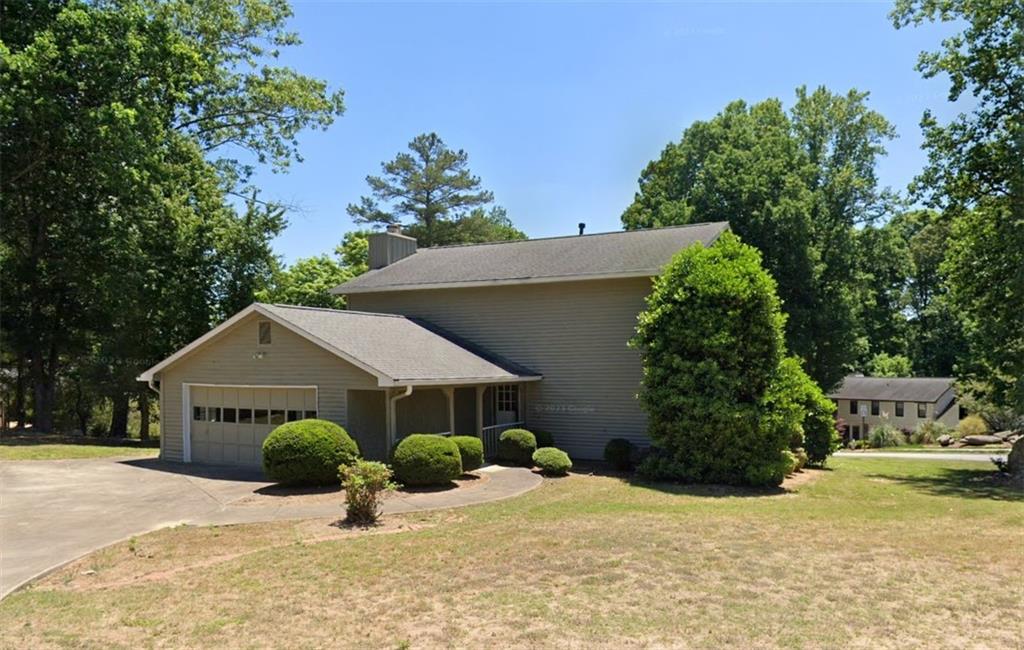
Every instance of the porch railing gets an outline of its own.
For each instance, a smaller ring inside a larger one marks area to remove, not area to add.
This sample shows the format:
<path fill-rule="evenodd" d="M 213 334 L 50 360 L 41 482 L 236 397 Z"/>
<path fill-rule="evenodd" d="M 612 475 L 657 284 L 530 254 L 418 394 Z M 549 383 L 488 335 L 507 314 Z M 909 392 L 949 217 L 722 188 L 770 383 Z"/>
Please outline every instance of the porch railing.
<path fill-rule="evenodd" d="M 490 459 L 496 458 L 498 454 L 498 445 L 501 434 L 507 430 L 515 428 L 522 428 L 524 423 L 520 421 L 483 427 L 481 433 L 481 437 L 483 444 L 485 458 Z"/>

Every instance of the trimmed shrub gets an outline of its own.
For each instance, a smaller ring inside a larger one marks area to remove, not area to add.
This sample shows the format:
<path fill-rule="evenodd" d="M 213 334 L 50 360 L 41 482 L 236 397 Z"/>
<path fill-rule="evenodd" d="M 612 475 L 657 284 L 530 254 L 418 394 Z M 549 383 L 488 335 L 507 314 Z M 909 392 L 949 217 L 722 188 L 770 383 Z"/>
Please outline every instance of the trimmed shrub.
<path fill-rule="evenodd" d="M 342 427 L 332 422 L 318 419 L 306 419 L 279 425 L 269 435 L 262 445 L 263 469 L 268 478 L 283 485 L 325 485 L 338 484 L 338 466 L 354 464 L 359 456 L 358 446 Z"/>
<path fill-rule="evenodd" d="M 527 467 L 532 465 L 533 454 L 537 448 L 536 438 L 533 433 L 524 429 L 509 429 L 502 433 L 499 439 L 499 458 L 506 462 Z"/>
<path fill-rule="evenodd" d="M 982 435 L 989 431 L 988 426 L 984 419 L 976 415 L 969 415 L 958 423 L 956 430 L 958 439 L 969 435 Z"/>
<path fill-rule="evenodd" d="M 726 232 L 710 248 L 696 244 L 678 252 L 655 281 L 631 343 L 641 354 L 644 374 L 639 398 L 648 416 L 650 439 L 664 452 L 640 467 L 655 470 L 660 478 L 710 483 L 776 485 L 784 478 L 781 454 L 799 434 L 805 410 L 796 392 L 806 376 L 794 359 L 784 367 L 783 318 L 774 280 L 761 264 L 760 252 Z"/>
<path fill-rule="evenodd" d="M 392 464 L 395 477 L 402 483 L 409 486 L 421 486 L 444 485 L 459 477 L 463 471 L 459 446 L 449 438 L 432 434 L 411 434 L 399 442 L 393 455 Z"/>
<path fill-rule="evenodd" d="M 782 450 L 782 468 L 785 476 L 788 476 L 794 473 L 799 467 L 799 461 L 796 455 L 791 450 Z"/>
<path fill-rule="evenodd" d="M 609 440 L 604 449 L 604 460 L 617 470 L 629 470 L 632 466 L 632 459 L 634 446 L 629 440 L 622 438 L 614 438 Z"/>
<path fill-rule="evenodd" d="M 449 439 L 456 444 L 460 453 L 462 469 L 464 473 L 480 468 L 483 464 L 484 460 L 483 443 L 481 439 L 474 436 L 453 436 Z"/>
<path fill-rule="evenodd" d="M 532 431 L 535 437 L 537 448 L 551 447 L 555 447 L 554 439 L 552 434 L 546 431 Z"/>
<path fill-rule="evenodd" d="M 910 435 L 910 443 L 915 444 L 924 445 L 937 443 L 939 438 L 943 435 L 952 435 L 952 429 L 944 424 L 931 420 L 927 420 L 918 424 Z"/>
<path fill-rule="evenodd" d="M 793 452 L 797 460 L 797 465 L 796 470 L 799 471 L 808 465 L 809 458 L 807 452 L 802 448 L 798 448 Z"/>
<path fill-rule="evenodd" d="M 562 450 L 552 447 L 543 447 L 535 451 L 532 456 L 532 462 L 540 469 L 543 474 L 555 476 L 565 476 L 572 467 L 572 463 L 568 455 Z"/>
<path fill-rule="evenodd" d="M 895 447 L 903 445 L 905 441 L 903 433 L 895 427 L 889 424 L 881 424 L 871 429 L 867 440 L 868 444 L 871 448 L 880 448 Z"/>
<path fill-rule="evenodd" d="M 392 469 L 380 462 L 359 460 L 353 465 L 341 465 L 338 469 L 340 480 L 346 494 L 346 520 L 350 523 L 358 525 L 370 525 L 377 521 L 381 513 L 381 503 L 386 492 L 394 489 L 398 486 L 392 481 Z"/>

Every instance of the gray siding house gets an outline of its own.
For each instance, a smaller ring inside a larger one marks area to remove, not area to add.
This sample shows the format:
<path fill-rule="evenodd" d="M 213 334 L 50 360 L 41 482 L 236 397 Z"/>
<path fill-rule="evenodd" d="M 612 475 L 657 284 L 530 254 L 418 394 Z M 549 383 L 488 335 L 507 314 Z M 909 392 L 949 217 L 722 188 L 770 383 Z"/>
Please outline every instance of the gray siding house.
<path fill-rule="evenodd" d="M 837 416 L 846 422 L 850 439 L 862 439 L 868 436 L 872 427 L 885 423 L 911 431 L 923 421 L 934 420 L 954 428 L 960 420 L 960 411 L 953 378 L 904 377 L 900 378 L 870 377 L 852 375 L 845 378 L 841 386 L 828 396 L 837 403 Z"/>
<path fill-rule="evenodd" d="M 369 458 L 384 458 L 392 443 L 413 432 L 481 436 L 488 454 L 494 454 L 501 431 L 518 426 L 550 432 L 558 445 L 577 458 L 600 458 L 607 440 L 621 436 L 645 445 L 646 418 L 636 398 L 642 375 L 639 354 L 627 346 L 653 278 L 678 251 L 698 242 L 708 247 L 729 227 L 723 222 L 666 228 L 508 242 L 417 249 L 416 242 L 395 229 L 370 235 L 369 272 L 331 290 L 347 299 L 348 311 L 255 303 L 139 376 L 160 393 L 162 423 L 161 456 L 167 460 L 221 464 L 259 465 L 262 441 L 279 423 L 309 417 L 325 418 L 346 427 Z"/>

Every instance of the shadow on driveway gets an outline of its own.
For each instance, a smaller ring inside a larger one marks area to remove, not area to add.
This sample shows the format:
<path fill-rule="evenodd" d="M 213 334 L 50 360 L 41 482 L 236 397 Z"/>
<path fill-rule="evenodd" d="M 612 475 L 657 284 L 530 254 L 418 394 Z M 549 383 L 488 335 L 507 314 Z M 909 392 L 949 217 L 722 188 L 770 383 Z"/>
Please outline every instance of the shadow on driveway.
<path fill-rule="evenodd" d="M 219 480 L 266 483 L 269 481 L 260 469 L 234 466 L 209 465 L 190 463 L 179 463 L 161 460 L 157 458 L 144 458 L 118 461 L 122 464 L 143 469 L 197 478 Z"/>

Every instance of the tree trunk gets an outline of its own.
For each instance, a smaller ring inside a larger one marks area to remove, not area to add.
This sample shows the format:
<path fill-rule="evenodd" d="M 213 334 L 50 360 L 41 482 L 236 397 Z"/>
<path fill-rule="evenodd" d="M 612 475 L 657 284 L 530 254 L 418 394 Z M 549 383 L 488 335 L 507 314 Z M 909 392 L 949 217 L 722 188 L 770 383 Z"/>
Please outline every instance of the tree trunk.
<path fill-rule="evenodd" d="M 53 431 L 54 421 L 55 395 L 55 383 L 53 375 L 54 366 L 47 367 L 41 344 L 37 343 L 33 345 L 32 356 L 33 410 L 33 430 L 37 433 L 49 433 Z"/>
<path fill-rule="evenodd" d="M 148 387 L 143 389 L 138 398 L 138 404 L 140 415 L 140 426 L 139 433 L 140 441 L 144 442 L 149 440 L 150 415 Z"/>
<path fill-rule="evenodd" d="M 11 417 L 16 418 L 18 430 L 24 430 L 26 422 L 26 402 L 25 398 L 26 386 L 25 380 L 26 372 L 26 360 L 24 354 L 19 354 L 17 363 L 14 400 Z"/>
<path fill-rule="evenodd" d="M 112 401 L 112 414 L 110 430 L 111 437 L 126 438 L 128 434 L 127 428 L 129 409 L 129 395 L 124 392 L 117 392 L 111 397 Z"/>

